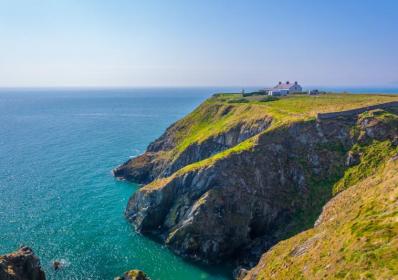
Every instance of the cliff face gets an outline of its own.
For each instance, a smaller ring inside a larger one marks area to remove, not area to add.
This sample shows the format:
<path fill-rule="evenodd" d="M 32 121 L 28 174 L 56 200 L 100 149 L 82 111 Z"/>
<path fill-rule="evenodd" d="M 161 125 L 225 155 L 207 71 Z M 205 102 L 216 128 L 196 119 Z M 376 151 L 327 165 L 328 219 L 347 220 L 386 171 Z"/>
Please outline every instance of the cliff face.
<path fill-rule="evenodd" d="M 41 268 L 39 260 L 34 254 L 30 248 L 26 247 L 22 247 L 17 251 L 13 253 L 1 256 L 0 257 L 0 279 L 5 280 L 45 280 L 45 275 Z"/>
<path fill-rule="evenodd" d="M 323 206 L 332 196 L 348 188 L 367 176 L 372 174 L 393 154 L 397 152 L 398 126 L 395 112 L 377 111 L 356 116 L 324 120 L 315 120 L 313 113 L 306 115 L 285 104 L 284 107 L 263 106 L 265 113 L 255 121 L 246 122 L 243 126 L 240 115 L 234 126 L 211 135 L 203 140 L 190 143 L 172 157 L 162 157 L 167 149 L 174 150 L 179 145 L 174 128 L 182 125 L 178 122 L 168 130 L 163 136 L 149 146 L 147 153 L 130 161 L 115 171 L 115 175 L 145 183 L 150 182 L 131 197 L 126 210 L 126 216 L 140 232 L 158 236 L 171 249 L 182 256 L 207 262 L 219 262 L 233 259 L 242 267 L 249 268 L 255 265 L 262 254 L 278 241 L 289 237 L 311 227 L 321 212 Z M 286 107 L 293 111 L 286 114 Z"/>
<path fill-rule="evenodd" d="M 322 126 L 318 127 L 314 121 L 281 128 L 260 136 L 257 143 L 251 150 L 231 155 L 214 163 L 213 165 L 176 174 L 171 178 L 157 182 L 160 186 L 149 185 L 140 190 L 129 202 L 126 214 L 140 232 L 152 232 L 161 235 L 167 244 L 181 255 L 213 262 L 232 256 L 257 238 L 273 239 L 273 233 L 281 230 L 280 225 L 286 225 L 298 211 L 309 207 L 311 192 L 310 180 L 314 174 L 326 179 L 334 167 L 343 164 L 345 159 L 343 154 L 331 152 L 321 148 L 319 144 L 328 145 L 337 145 L 332 141 L 342 137 L 337 144 L 351 146 L 347 128 L 336 123 L 329 124 L 328 140 L 323 134 Z M 330 190 L 321 190 L 323 200 L 329 196 Z M 306 163 L 301 163 L 304 155 Z"/>

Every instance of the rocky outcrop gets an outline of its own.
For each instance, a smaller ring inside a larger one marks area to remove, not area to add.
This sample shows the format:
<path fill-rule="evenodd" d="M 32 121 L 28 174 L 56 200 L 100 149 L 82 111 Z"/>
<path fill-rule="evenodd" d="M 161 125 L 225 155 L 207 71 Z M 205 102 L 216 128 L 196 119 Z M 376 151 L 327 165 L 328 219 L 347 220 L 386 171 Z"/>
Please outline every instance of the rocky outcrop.
<path fill-rule="evenodd" d="M 132 270 L 125 272 L 123 276 L 119 277 L 116 277 L 115 280 L 150 280 L 150 279 L 143 271 L 139 270 Z"/>
<path fill-rule="evenodd" d="M 45 274 L 41 268 L 39 259 L 36 257 L 31 249 L 27 247 L 22 247 L 17 251 L 6 255 L 0 256 L 0 280 L 45 280 Z"/>
<path fill-rule="evenodd" d="M 335 119 L 339 117 L 353 117 L 362 113 L 373 110 L 382 109 L 387 109 L 394 108 L 398 107 L 398 102 L 396 101 L 391 101 L 393 102 L 388 102 L 370 106 L 349 110 L 336 112 L 322 113 L 317 114 L 317 118 L 320 119 L 324 120 L 329 119 Z"/>
<path fill-rule="evenodd" d="M 149 145 L 145 153 L 126 162 L 113 170 L 114 176 L 120 179 L 125 179 L 142 184 L 146 184 L 158 178 L 166 177 L 185 166 L 209 157 L 215 154 L 228 149 L 259 133 L 269 127 L 272 120 L 271 118 L 262 118 L 252 122 L 247 122 L 243 121 L 225 132 L 209 137 L 200 143 L 194 142 L 189 145 L 182 151 L 176 151 L 175 137 L 173 134 L 179 125 L 178 122 L 167 129 L 165 133 L 158 139 Z"/>

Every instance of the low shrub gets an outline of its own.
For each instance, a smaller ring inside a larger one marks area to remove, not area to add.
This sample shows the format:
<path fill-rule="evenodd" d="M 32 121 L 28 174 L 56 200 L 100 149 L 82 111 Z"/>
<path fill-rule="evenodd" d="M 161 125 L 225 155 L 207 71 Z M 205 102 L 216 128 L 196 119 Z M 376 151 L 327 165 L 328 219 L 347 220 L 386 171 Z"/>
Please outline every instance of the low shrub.
<path fill-rule="evenodd" d="M 228 103 L 247 103 L 250 101 L 244 98 L 239 98 L 237 99 L 233 99 L 228 101 Z"/>
<path fill-rule="evenodd" d="M 246 97 L 260 95 L 264 95 L 267 93 L 264 91 L 254 91 L 256 92 L 252 92 L 244 93 L 243 96 Z"/>
<path fill-rule="evenodd" d="M 276 101 L 280 99 L 281 98 L 279 98 L 275 96 L 267 96 L 259 100 L 261 102 L 265 102 Z"/>

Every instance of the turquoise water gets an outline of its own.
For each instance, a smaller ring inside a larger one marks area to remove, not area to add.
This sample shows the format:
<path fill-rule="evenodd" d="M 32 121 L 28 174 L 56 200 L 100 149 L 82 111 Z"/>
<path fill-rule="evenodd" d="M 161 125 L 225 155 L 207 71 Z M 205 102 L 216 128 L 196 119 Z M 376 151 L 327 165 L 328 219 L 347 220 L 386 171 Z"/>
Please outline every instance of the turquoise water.
<path fill-rule="evenodd" d="M 129 197 L 138 188 L 134 184 L 116 181 L 111 175 L 110 170 L 127 159 L 144 151 L 148 143 L 160 135 L 168 125 L 186 114 L 217 89 L 155 89 L 107 90 L 0 90 L 0 254 L 15 250 L 21 243 L 32 247 L 40 259 L 49 279 L 111 279 L 127 270 L 135 268 L 144 270 L 154 279 L 229 279 L 229 271 L 224 268 L 201 267 L 184 261 L 159 244 L 135 233 L 122 215 Z M 55 273 L 50 267 L 53 259 L 61 259 L 65 264 L 65 268 Z"/>

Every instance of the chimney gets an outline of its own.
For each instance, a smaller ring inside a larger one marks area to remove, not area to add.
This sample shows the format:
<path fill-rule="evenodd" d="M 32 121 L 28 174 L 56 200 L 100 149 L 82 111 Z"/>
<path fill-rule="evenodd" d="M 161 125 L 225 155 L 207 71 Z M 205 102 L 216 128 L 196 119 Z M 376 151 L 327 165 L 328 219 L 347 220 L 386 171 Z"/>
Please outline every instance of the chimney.
<path fill-rule="evenodd" d="M 282 84 L 281 80 L 280 82 L 279 80 L 279 85 Z"/>
<path fill-rule="evenodd" d="M 297 83 L 299 82 L 295 81 L 295 85 L 299 84 Z"/>
<path fill-rule="evenodd" d="M 287 81 L 286 84 L 289 84 L 289 81 Z"/>

